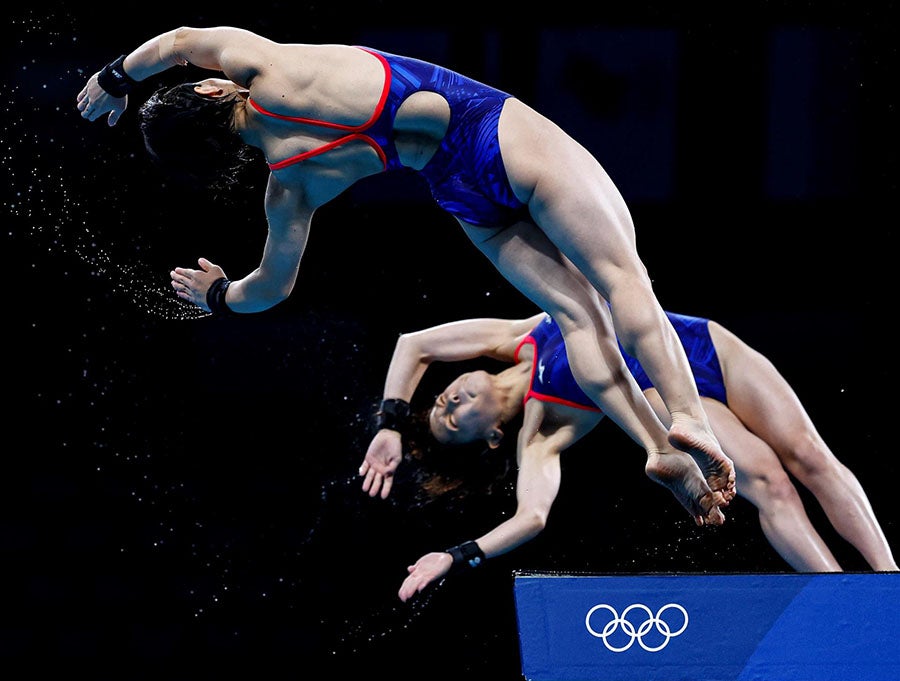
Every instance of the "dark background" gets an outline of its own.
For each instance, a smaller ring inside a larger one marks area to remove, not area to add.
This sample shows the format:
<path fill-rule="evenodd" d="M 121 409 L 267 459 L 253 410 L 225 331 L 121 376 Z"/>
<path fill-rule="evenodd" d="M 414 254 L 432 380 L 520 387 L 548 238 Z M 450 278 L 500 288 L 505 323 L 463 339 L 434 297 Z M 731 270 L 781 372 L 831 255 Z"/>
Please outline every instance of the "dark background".
<path fill-rule="evenodd" d="M 319 211 L 292 298 L 266 313 L 226 321 L 197 316 L 170 295 L 168 270 L 206 256 L 237 279 L 257 265 L 266 233 L 261 196 L 264 168 L 227 201 L 172 185 L 150 165 L 135 127 L 134 109 L 156 86 L 190 77 L 175 70 L 141 85 L 117 127 L 83 121 L 74 98 L 92 72 L 152 36 L 179 25 L 236 24 L 280 41 L 354 43 L 436 61 L 515 94 L 559 123 L 595 153 L 630 203 L 642 255 L 666 309 L 715 318 L 770 357 L 791 382 L 834 452 L 858 475 L 893 547 L 900 546 L 900 519 L 891 501 L 898 472 L 894 404 L 896 333 L 894 284 L 897 178 L 897 39 L 893 2 L 692 4 L 689 11 L 661 3 L 551 3 L 529 11 L 521 2 L 426 5 L 345 2 L 261 2 L 226 11 L 212 3 L 155 4 L 43 3 L 5 15 L 3 126 L 6 383 L 2 555 L 8 576 L 0 626 L 0 654 L 9 679 L 50 679 L 77 672 L 91 679 L 298 679 L 386 673 L 392 677 L 521 679 L 512 581 L 515 570 L 582 572 L 777 572 L 790 570 L 765 541 L 752 505 L 738 498 L 723 528 L 698 530 L 670 495 L 644 478 L 641 451 L 607 422 L 563 456 L 564 482 L 548 528 L 536 541 L 487 564 L 481 573 L 447 581 L 410 605 L 395 598 L 407 566 L 422 554 L 480 535 L 514 510 L 512 486 L 421 506 L 402 488 L 387 502 L 363 496 L 355 474 L 371 434 L 369 420 L 397 334 L 465 316 L 522 316 L 535 312 L 470 245 L 452 219 L 430 204 L 419 179 L 402 173 L 364 181 Z M 836 536 L 805 489 L 809 514 L 846 570 L 866 570 L 859 556 Z M 454 374 L 437 369 L 429 380 L 437 390 Z"/>

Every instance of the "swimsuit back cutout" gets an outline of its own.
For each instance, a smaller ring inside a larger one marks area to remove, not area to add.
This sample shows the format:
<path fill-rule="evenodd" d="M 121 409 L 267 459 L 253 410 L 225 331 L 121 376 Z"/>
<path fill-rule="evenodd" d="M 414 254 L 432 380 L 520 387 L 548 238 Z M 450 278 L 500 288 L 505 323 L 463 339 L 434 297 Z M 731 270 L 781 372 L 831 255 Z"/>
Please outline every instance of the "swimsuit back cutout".
<path fill-rule="evenodd" d="M 356 126 L 309 118 L 279 114 L 267 110 L 252 98 L 248 100 L 255 110 L 262 114 L 276 119 L 344 131 L 349 133 L 309 151 L 300 153 L 280 161 L 268 163 L 270 170 L 279 170 L 323 153 L 354 140 L 361 140 L 368 144 L 375 150 L 382 162 L 385 170 L 390 170 L 402 167 L 392 137 L 393 122 L 399 102 L 387 107 L 392 82 L 390 66 L 381 54 L 363 47 L 358 47 L 379 59 L 383 66 L 385 74 L 384 84 L 377 104 L 371 116 L 365 123 Z"/>
<path fill-rule="evenodd" d="M 282 120 L 346 131 L 346 135 L 309 151 L 269 164 L 270 170 L 278 170 L 321 154 L 353 140 L 362 140 L 377 152 L 386 171 L 403 168 L 394 141 L 394 121 L 400 106 L 412 94 L 422 91 L 434 92 L 444 97 L 450 108 L 450 119 L 445 136 L 434 155 L 419 172 L 426 181 L 437 204 L 450 214 L 473 225 L 488 227 L 506 227 L 529 217 L 527 208 L 515 195 L 509 182 L 500 152 L 497 128 L 504 101 L 511 95 L 447 69 L 415 58 L 405 57 L 360 46 L 354 46 L 380 59 L 384 69 L 385 77 L 381 96 L 369 120 L 357 127 L 313 119 L 281 115 L 268 111 L 250 98 L 251 104 L 259 113 Z"/>
<path fill-rule="evenodd" d="M 426 181 L 437 204 L 448 213 L 473 225 L 488 227 L 506 227 L 529 217 L 527 208 L 515 195 L 509 182 L 500 152 L 498 133 L 498 124 L 503 105 L 511 95 L 446 68 L 417 59 L 382 52 L 393 74 L 389 105 L 398 107 L 410 94 L 422 91 L 435 92 L 445 99 L 450 109 L 450 118 L 445 135 L 437 151 L 419 172 Z"/>

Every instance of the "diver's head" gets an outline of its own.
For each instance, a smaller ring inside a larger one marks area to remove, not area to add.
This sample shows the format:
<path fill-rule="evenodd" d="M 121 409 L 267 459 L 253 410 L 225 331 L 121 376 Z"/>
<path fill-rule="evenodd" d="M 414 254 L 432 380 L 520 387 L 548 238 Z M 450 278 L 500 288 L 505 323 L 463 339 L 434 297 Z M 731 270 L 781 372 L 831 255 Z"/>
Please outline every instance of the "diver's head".
<path fill-rule="evenodd" d="M 208 79 L 195 83 L 186 83 L 157 90 L 138 110 L 139 124 L 147 151 L 166 171 L 192 184 L 217 189 L 223 189 L 236 185 L 240 172 L 254 156 L 254 150 L 243 141 L 235 127 L 235 108 L 245 101 L 246 91 L 230 81 L 219 79 Z"/>
<path fill-rule="evenodd" d="M 431 432 L 437 441 L 443 444 L 465 444 L 484 439 L 490 448 L 497 448 L 503 436 L 502 425 L 502 401 L 496 388 L 493 375 L 485 371 L 473 371 L 459 376 L 437 397 L 429 415 L 429 424 Z"/>

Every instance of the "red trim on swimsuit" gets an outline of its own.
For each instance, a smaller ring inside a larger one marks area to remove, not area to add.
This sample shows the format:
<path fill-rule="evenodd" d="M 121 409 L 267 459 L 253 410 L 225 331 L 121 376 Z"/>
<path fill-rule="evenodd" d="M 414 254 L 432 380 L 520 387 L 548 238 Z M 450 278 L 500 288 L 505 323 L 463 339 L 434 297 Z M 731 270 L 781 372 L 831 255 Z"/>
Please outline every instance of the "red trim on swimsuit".
<path fill-rule="evenodd" d="M 268 164 L 270 170 L 278 170 L 323 153 L 354 140 L 362 140 L 371 146 L 377 153 L 383 164 L 387 169 L 387 160 L 385 152 L 377 142 L 370 136 L 361 134 L 375 123 L 381 115 L 390 90 L 391 82 L 391 70 L 385 58 L 381 55 L 361 47 L 360 49 L 378 58 L 384 67 L 385 79 L 381 95 L 372 116 L 365 123 L 355 126 L 296 116 L 289 116 L 268 111 L 253 99 L 249 99 L 250 104 L 261 114 L 281 120 L 306 124 L 327 128 L 347 131 L 351 133 L 309 151 L 303 152 L 278 162 Z"/>
<path fill-rule="evenodd" d="M 538 350 L 536 341 L 531 335 L 527 335 L 520 343 L 515 350 L 514 356 L 518 359 L 519 352 L 525 344 L 529 344 L 533 347 L 532 366 L 529 384 L 529 388 L 523 399 L 523 406 L 531 397 L 540 401 L 554 403 L 582 410 L 602 413 L 602 409 L 595 407 L 591 407 L 555 396 L 548 395 L 535 391 L 533 387 L 535 375 L 537 368 L 537 354 Z"/>

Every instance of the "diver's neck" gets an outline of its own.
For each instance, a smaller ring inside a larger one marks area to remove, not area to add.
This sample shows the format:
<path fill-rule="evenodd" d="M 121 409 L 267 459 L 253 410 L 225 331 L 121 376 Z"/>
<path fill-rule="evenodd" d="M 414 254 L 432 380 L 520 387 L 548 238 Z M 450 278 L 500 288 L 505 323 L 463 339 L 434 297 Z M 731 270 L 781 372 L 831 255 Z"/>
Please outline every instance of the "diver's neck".
<path fill-rule="evenodd" d="M 524 399 L 530 385 L 531 371 L 531 362 L 521 362 L 505 369 L 496 375 L 496 385 L 502 396 L 503 408 L 503 415 L 502 419 L 504 423 L 508 422 L 522 411 Z"/>

